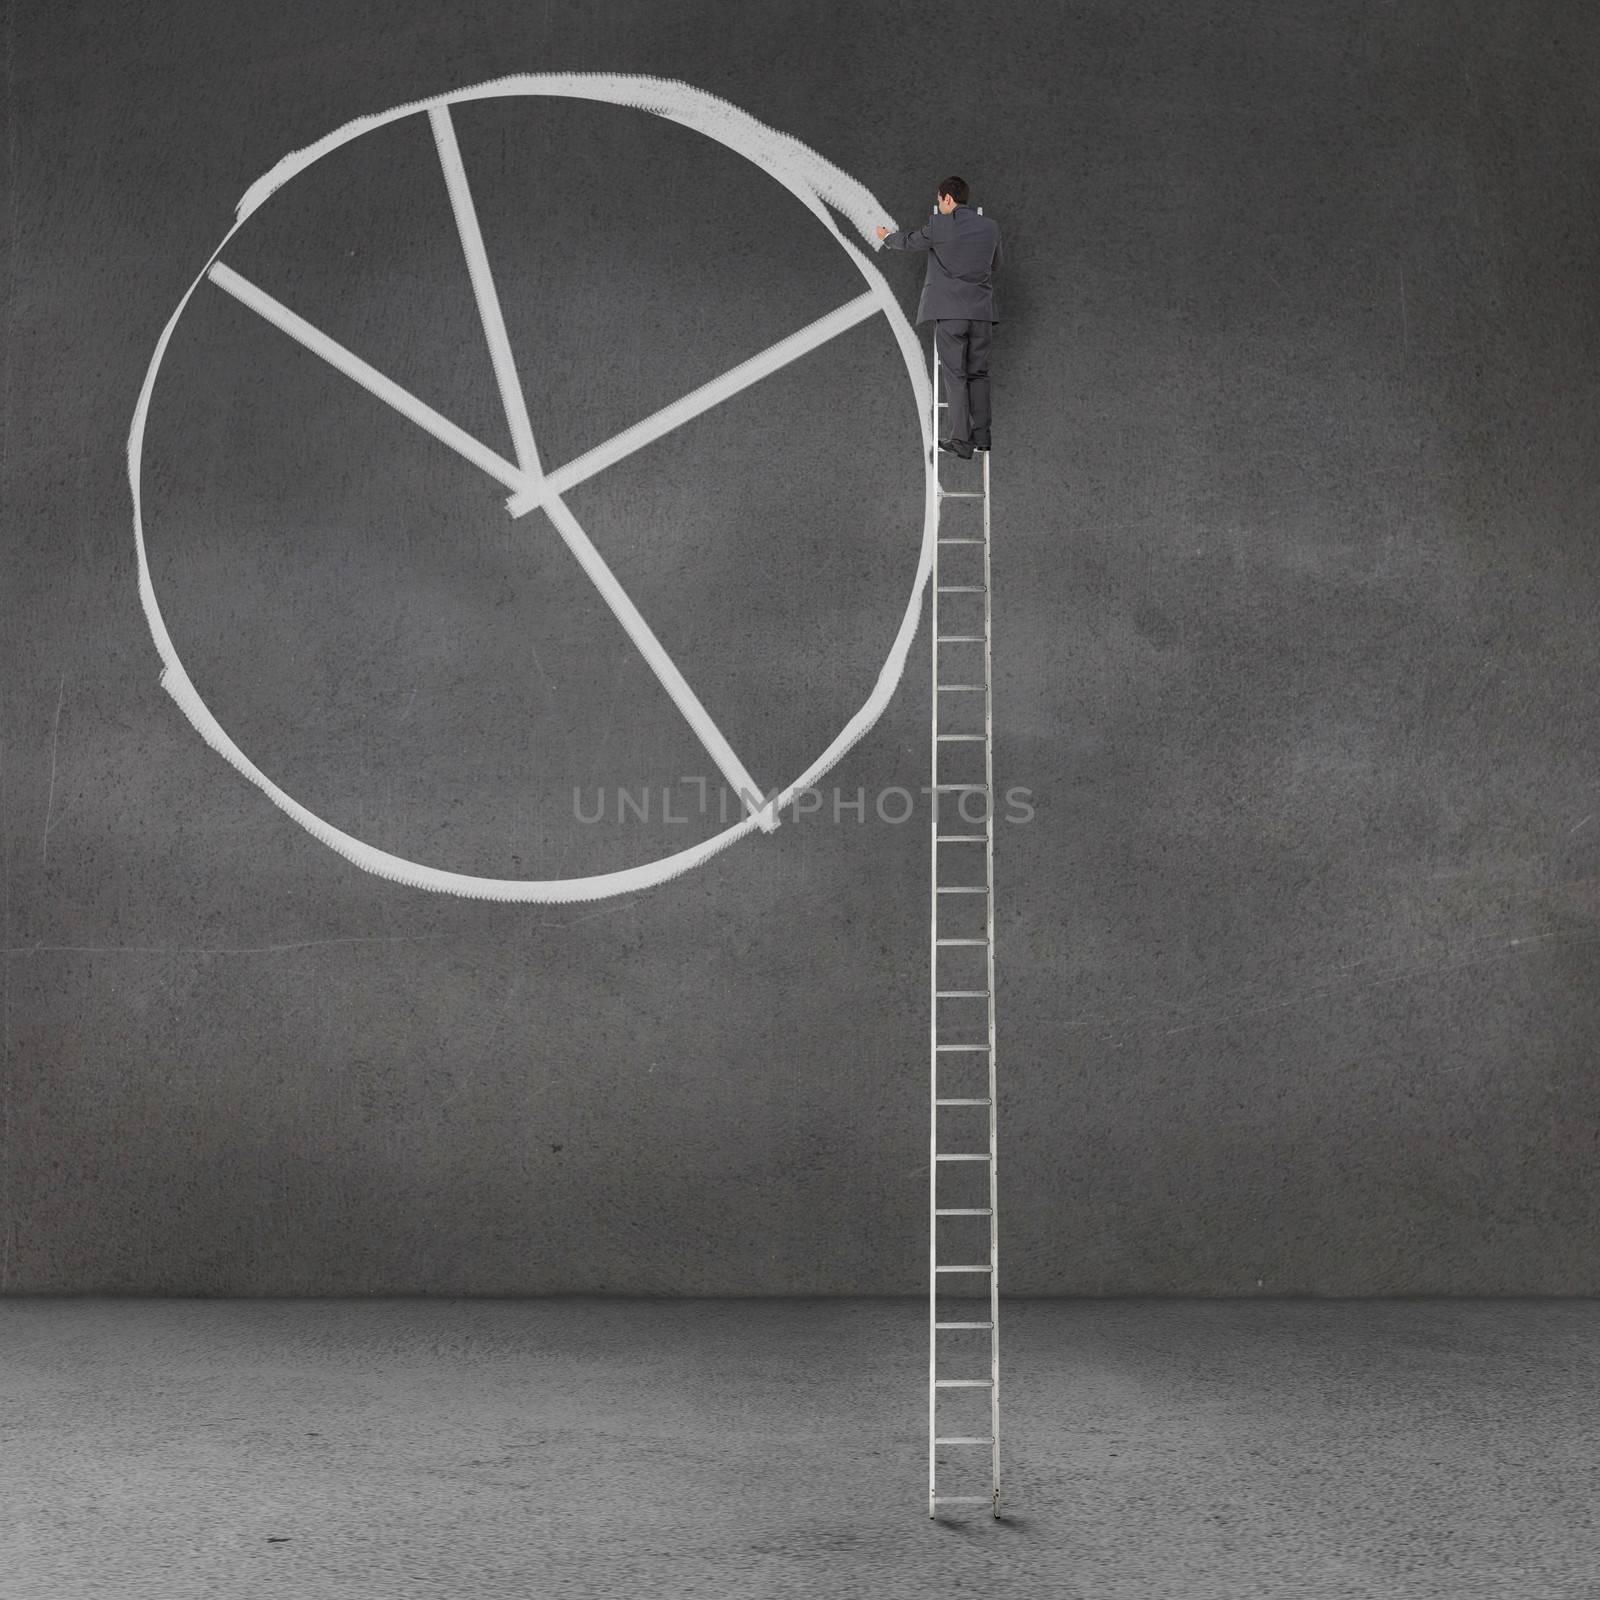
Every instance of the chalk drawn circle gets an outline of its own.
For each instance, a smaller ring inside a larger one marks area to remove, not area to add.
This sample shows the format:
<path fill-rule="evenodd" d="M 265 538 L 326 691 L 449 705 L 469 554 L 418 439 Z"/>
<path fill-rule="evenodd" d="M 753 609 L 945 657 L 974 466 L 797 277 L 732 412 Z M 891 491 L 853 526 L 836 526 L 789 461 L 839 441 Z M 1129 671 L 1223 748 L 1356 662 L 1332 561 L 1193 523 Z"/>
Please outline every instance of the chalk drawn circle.
<path fill-rule="evenodd" d="M 207 743 L 312 835 L 365 871 L 422 889 L 502 902 L 557 903 L 596 900 L 655 886 L 698 865 L 771 819 L 847 754 L 883 713 L 899 681 L 917 628 L 937 535 L 937 480 L 933 455 L 931 386 L 919 340 L 880 270 L 840 230 L 828 207 L 842 215 L 874 250 L 876 225 L 887 214 L 868 190 L 802 143 L 764 124 L 728 102 L 678 80 L 607 73 L 517 74 L 410 103 L 349 122 L 313 144 L 284 158 L 245 192 L 235 222 L 179 301 L 158 340 L 134 411 L 127 447 L 141 601 L 154 642 L 165 664 L 160 681 Z M 924 518 L 919 558 L 906 610 L 871 693 L 816 760 L 758 811 L 686 849 L 619 871 L 562 879 L 505 879 L 452 872 L 382 851 L 340 830 L 293 799 L 259 770 L 229 737 L 194 688 L 170 638 L 155 595 L 145 546 L 140 479 L 145 428 L 157 374 L 176 325 L 189 301 L 237 230 L 273 191 L 326 154 L 359 136 L 404 117 L 472 101 L 518 96 L 562 97 L 629 106 L 697 130 L 745 157 L 794 194 L 826 226 L 866 281 L 899 345 L 911 384 L 923 446 Z"/>

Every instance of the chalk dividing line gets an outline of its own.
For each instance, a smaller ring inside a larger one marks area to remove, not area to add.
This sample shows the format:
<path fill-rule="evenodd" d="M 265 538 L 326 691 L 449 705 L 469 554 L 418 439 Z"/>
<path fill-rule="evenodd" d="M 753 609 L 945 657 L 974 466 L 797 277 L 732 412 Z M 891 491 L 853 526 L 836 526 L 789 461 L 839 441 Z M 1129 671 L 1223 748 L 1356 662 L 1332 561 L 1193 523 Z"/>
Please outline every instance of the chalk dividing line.
<path fill-rule="evenodd" d="M 482 443 L 220 261 L 213 264 L 207 275 L 211 281 L 454 450 L 481 469 L 513 489 L 526 488 L 527 478 L 519 467 Z"/>
<path fill-rule="evenodd" d="M 521 384 L 515 363 L 448 106 L 431 106 L 429 116 L 495 373 L 520 466 L 525 477 L 537 483 L 543 475 Z"/>
<path fill-rule="evenodd" d="M 429 116 L 518 462 L 510 462 L 219 260 L 207 272 L 213 283 L 509 489 L 508 509 L 515 518 L 541 507 L 707 751 L 751 811 L 757 810 L 765 796 L 561 496 L 576 486 L 877 313 L 881 307 L 869 290 L 547 475 L 543 470 L 448 107 L 430 107 Z M 767 833 L 779 826 L 776 810 L 762 806 L 758 823 Z"/>
<path fill-rule="evenodd" d="M 874 294 L 870 291 L 836 309 L 549 474 L 542 489 L 531 485 L 508 498 L 508 508 L 514 516 L 520 516 L 540 505 L 547 496 L 559 494 L 577 485 L 877 313 L 881 309 Z"/>

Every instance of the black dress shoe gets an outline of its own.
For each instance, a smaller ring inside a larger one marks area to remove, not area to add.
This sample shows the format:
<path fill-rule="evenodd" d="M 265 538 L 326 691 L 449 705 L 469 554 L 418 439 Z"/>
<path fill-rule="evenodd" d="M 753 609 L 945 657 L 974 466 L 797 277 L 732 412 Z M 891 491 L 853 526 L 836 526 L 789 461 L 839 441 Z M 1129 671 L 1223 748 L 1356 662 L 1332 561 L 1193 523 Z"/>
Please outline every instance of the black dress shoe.
<path fill-rule="evenodd" d="M 953 453 L 962 459 L 971 459 L 973 455 L 973 445 L 969 442 L 950 440 L 939 440 L 938 445 L 940 450 Z"/>
<path fill-rule="evenodd" d="M 986 431 L 981 436 L 975 433 L 973 439 L 974 450 L 986 452 L 990 450 L 990 436 Z"/>

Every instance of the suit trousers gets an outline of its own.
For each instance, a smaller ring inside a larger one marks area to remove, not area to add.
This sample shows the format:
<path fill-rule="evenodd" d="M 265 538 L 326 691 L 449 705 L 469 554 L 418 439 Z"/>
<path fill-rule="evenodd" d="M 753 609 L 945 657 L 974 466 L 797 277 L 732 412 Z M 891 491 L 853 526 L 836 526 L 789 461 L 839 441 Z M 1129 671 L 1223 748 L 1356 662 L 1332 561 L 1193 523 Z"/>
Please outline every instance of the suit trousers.
<path fill-rule="evenodd" d="M 941 382 L 948 409 L 943 437 L 960 442 L 987 441 L 991 425 L 991 408 L 989 367 L 992 321 L 939 319 L 935 322 L 935 344 L 941 371 Z"/>

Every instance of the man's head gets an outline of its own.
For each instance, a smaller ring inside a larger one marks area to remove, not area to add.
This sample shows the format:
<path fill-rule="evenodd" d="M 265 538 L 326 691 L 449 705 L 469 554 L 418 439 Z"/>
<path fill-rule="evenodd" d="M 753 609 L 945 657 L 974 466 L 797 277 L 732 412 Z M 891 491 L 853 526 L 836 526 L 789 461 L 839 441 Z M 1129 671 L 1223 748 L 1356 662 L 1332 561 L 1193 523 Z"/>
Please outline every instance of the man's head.
<path fill-rule="evenodd" d="M 937 198 L 939 210 L 946 215 L 958 206 L 967 203 L 970 191 L 967 182 L 959 176 L 951 176 L 942 180 L 938 187 Z"/>

